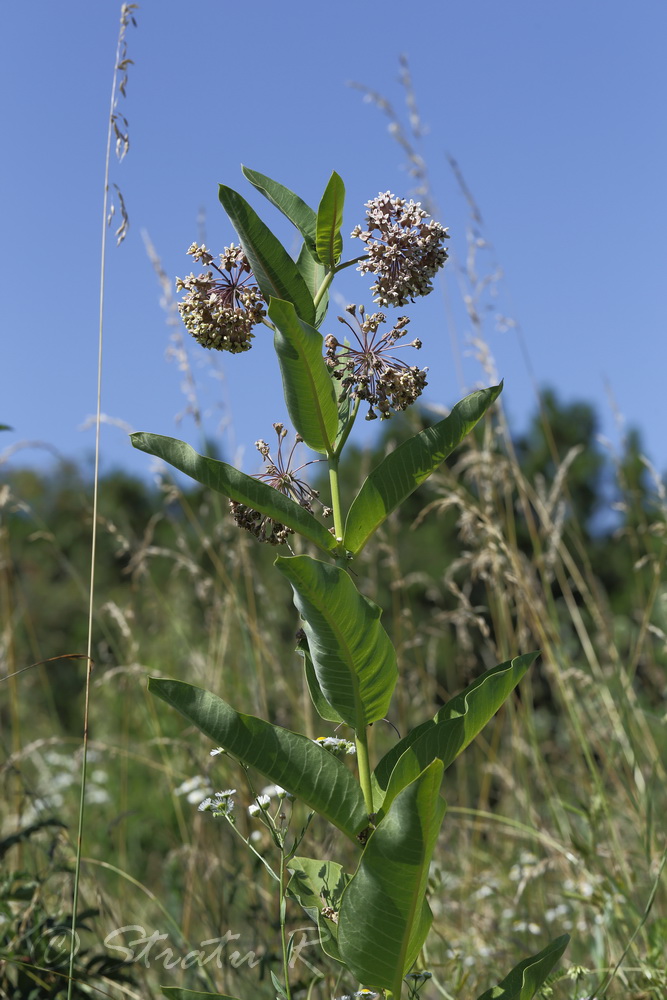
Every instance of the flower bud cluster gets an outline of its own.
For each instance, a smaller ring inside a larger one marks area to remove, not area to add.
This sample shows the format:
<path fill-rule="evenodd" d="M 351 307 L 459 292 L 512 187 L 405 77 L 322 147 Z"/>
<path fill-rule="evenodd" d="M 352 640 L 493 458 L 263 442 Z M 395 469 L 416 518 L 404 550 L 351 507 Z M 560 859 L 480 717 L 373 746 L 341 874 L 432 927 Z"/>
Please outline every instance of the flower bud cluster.
<path fill-rule="evenodd" d="M 287 541 L 290 535 L 294 533 L 293 529 L 242 503 L 229 500 L 230 511 L 238 527 L 248 531 L 260 541 L 275 546 L 283 544 Z"/>
<path fill-rule="evenodd" d="M 389 191 L 366 203 L 366 228 L 357 225 L 351 234 L 366 244 L 366 258 L 359 263 L 358 271 L 376 275 L 376 281 L 372 288 L 374 299 L 379 305 L 401 307 L 416 297 L 425 295 L 432 291 L 432 278 L 444 264 L 448 256 L 442 242 L 449 237 L 446 228 L 430 218 L 419 203 L 396 197 Z"/>
<path fill-rule="evenodd" d="M 176 290 L 188 292 L 178 307 L 187 331 L 203 346 L 210 349 L 239 353 L 250 349 L 254 326 L 261 322 L 266 313 L 265 302 L 256 284 L 248 261 L 242 248 L 230 245 L 219 256 L 220 266 L 216 265 L 213 257 L 203 245 L 192 244 L 187 252 L 198 262 L 213 269 L 199 275 L 191 274 L 184 278 L 176 278 Z"/>
<path fill-rule="evenodd" d="M 346 307 L 355 322 L 355 327 L 344 317 L 338 318 L 352 333 L 357 346 L 342 344 L 331 334 L 325 338 L 326 353 L 325 358 L 333 376 L 341 382 L 344 396 L 350 394 L 369 403 L 369 410 L 366 419 L 376 419 L 378 409 L 380 418 L 391 417 L 391 410 L 403 411 L 417 399 L 427 384 L 427 370 L 405 364 L 392 354 L 398 341 L 405 336 L 409 318 L 400 317 L 393 328 L 379 335 L 379 328 L 387 319 L 383 313 L 366 314 L 363 306 L 359 306 L 359 317 L 355 305 Z M 421 349 L 421 341 L 415 339 L 410 344 L 400 345 Z"/>
<path fill-rule="evenodd" d="M 287 435 L 287 430 L 281 422 L 273 425 L 278 438 L 278 447 L 276 459 L 272 458 L 269 445 L 261 439 L 254 443 L 265 463 L 267 469 L 256 477 L 297 503 L 309 512 L 313 513 L 313 503 L 319 499 L 319 493 L 310 487 L 306 481 L 298 478 L 298 474 L 303 466 L 292 470 L 292 463 L 296 446 L 304 440 L 297 434 L 289 454 L 285 457 L 282 450 L 283 441 Z M 238 526 L 253 533 L 260 541 L 275 545 L 284 544 L 294 531 L 290 528 L 266 515 L 244 504 L 230 500 L 230 509 Z M 331 508 L 323 506 L 324 517 L 332 515 Z"/>

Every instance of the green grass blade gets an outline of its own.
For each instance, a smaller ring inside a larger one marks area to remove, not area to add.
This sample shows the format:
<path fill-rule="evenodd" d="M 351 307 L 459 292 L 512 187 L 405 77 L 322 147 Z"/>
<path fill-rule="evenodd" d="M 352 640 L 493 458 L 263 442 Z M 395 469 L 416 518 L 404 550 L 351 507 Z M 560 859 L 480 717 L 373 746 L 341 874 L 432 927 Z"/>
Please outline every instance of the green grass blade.
<path fill-rule="evenodd" d="M 144 432 L 138 432 L 130 435 L 133 447 L 160 458 L 198 482 L 226 496 L 230 499 L 248 506 L 291 528 L 326 552 L 331 552 L 336 546 L 335 539 L 315 517 L 293 500 L 264 483 L 224 463 L 198 454 L 191 446 L 177 439 Z"/>
<path fill-rule="evenodd" d="M 345 194 L 344 182 L 334 170 L 330 178 L 318 208 L 317 220 L 316 244 L 318 259 L 329 269 L 333 268 L 339 261 L 342 254 L 343 244 L 341 232 Z"/>
<path fill-rule="evenodd" d="M 455 405 L 448 417 L 403 443 L 385 458 L 368 476 L 350 507 L 345 528 L 345 547 L 355 555 L 361 550 L 373 533 L 393 510 L 403 502 L 418 486 L 430 476 L 461 442 L 499 395 L 502 389 L 501 385 L 474 392 Z"/>
<path fill-rule="evenodd" d="M 323 358 L 323 338 L 319 332 L 299 318 L 292 303 L 272 298 L 268 310 L 269 316 L 276 327 L 274 343 L 281 370 L 285 400 L 292 423 L 309 448 L 323 454 L 330 454 L 333 449 L 338 427 L 338 410 L 333 380 Z"/>
<path fill-rule="evenodd" d="M 302 617 L 314 668 L 323 696 L 347 724 L 357 732 L 386 715 L 398 675 L 395 650 L 380 622 L 381 609 L 358 592 L 350 576 L 343 569 L 305 556 L 277 557 L 275 564 L 291 583 L 294 593 L 294 602 Z"/>
<path fill-rule="evenodd" d="M 499 985 L 491 988 L 479 996 L 476 1000 L 531 1000 L 550 973 L 563 954 L 570 940 L 569 935 L 562 935 L 550 943 L 547 947 L 537 954 L 525 959 L 512 970 Z"/>
<path fill-rule="evenodd" d="M 238 999 L 226 994 L 197 991 L 176 987 L 160 987 L 161 993 L 169 1000 L 212 1000 L 217 997 L 217 1000 L 236 1000 Z"/>
<path fill-rule="evenodd" d="M 169 679 L 149 678 L 149 690 L 175 708 L 214 742 L 247 765 L 255 768 L 271 782 L 279 785 L 324 817 L 352 839 L 368 824 L 368 817 L 360 787 L 353 774 L 329 752 L 308 738 L 249 715 L 238 713 L 222 699 L 211 693 L 187 683 Z"/>
<path fill-rule="evenodd" d="M 312 324 L 316 318 L 313 300 L 295 262 L 250 205 L 238 193 L 223 185 L 219 185 L 219 199 L 226 211 L 239 237 L 261 292 L 268 303 L 272 296 L 292 302 L 301 318 Z"/>
<path fill-rule="evenodd" d="M 369 838 L 357 870 L 343 895 L 338 924 L 338 945 L 342 958 L 359 981 L 374 989 L 390 989 L 398 1000 L 403 976 L 415 961 L 429 930 L 431 915 L 425 897 L 430 861 L 446 808 L 439 792 L 443 769 L 441 762 L 435 761 L 397 796 L 390 810 Z"/>
<path fill-rule="evenodd" d="M 461 693 L 447 703 L 434 718 L 416 728 L 390 750 L 379 762 L 374 773 L 374 790 L 376 807 L 383 806 L 377 813 L 382 815 L 399 792 L 434 759 L 440 759 L 446 769 L 477 735 L 497 711 L 539 654 L 534 652 L 509 660 L 486 672 Z"/>
<path fill-rule="evenodd" d="M 317 223 L 317 213 L 297 195 L 285 186 L 258 172 L 242 166 L 242 172 L 254 187 L 288 218 L 299 231 L 310 248 L 315 253 Z"/>

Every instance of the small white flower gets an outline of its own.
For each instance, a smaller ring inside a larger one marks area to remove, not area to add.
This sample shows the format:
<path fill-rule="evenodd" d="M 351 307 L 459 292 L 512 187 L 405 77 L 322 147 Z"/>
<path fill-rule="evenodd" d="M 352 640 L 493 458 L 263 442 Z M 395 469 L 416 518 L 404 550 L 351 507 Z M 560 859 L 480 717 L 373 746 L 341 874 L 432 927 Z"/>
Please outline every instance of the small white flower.
<path fill-rule="evenodd" d="M 199 811 L 211 811 L 215 817 L 230 817 L 234 808 L 234 801 L 232 797 L 236 792 L 236 789 L 228 789 L 228 790 L 216 792 L 213 797 L 208 797 L 201 802 L 199 806 Z"/>
<path fill-rule="evenodd" d="M 272 784 L 263 788 L 261 793 L 263 796 L 267 796 L 271 798 L 276 797 L 281 800 L 287 797 L 292 801 L 294 797 L 283 788 L 276 784 Z"/>
<path fill-rule="evenodd" d="M 195 804 L 201 801 L 202 795 L 212 791 L 211 784 L 207 778 L 201 775 L 197 775 L 185 780 L 174 790 L 174 794 L 178 796 L 185 796 L 189 804 Z"/>
<path fill-rule="evenodd" d="M 271 801 L 269 795 L 263 794 L 256 797 L 255 802 L 248 807 L 249 814 L 254 817 L 258 816 L 262 811 L 266 811 Z"/>
<path fill-rule="evenodd" d="M 210 756 L 214 757 L 221 754 L 225 754 L 226 752 L 223 747 L 219 747 L 212 749 L 210 752 Z"/>

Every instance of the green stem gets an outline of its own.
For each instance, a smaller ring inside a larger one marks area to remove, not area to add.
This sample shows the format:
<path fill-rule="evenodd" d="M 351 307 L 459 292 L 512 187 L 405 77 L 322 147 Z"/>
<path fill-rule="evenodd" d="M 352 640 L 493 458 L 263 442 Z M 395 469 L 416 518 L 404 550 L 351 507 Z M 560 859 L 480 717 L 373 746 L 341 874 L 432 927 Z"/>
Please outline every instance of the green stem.
<path fill-rule="evenodd" d="M 339 457 L 355 422 L 360 404 L 360 398 L 356 397 L 352 411 L 348 418 L 346 425 L 339 439 L 336 444 L 334 453 L 336 457 Z"/>
<path fill-rule="evenodd" d="M 335 537 L 337 541 L 342 541 L 344 532 L 344 527 L 340 497 L 338 472 L 339 458 L 338 454 L 329 456 L 329 473 L 334 525 Z"/>
<path fill-rule="evenodd" d="M 364 259 L 368 255 L 363 254 L 358 257 L 345 262 L 341 264 L 336 265 L 334 272 L 337 273 L 344 269 L 357 263 Z"/>
<path fill-rule="evenodd" d="M 366 808 L 369 816 L 374 812 L 372 791 L 367 729 L 365 728 L 360 731 L 355 733 L 359 779 L 363 794 Z"/>
<path fill-rule="evenodd" d="M 332 269 L 327 273 L 320 286 L 314 298 L 314 305 L 316 309 L 329 287 L 334 277 L 335 271 Z"/>
<path fill-rule="evenodd" d="M 286 929 L 286 907 L 285 884 L 285 861 L 284 850 L 281 850 L 280 865 L 280 916 L 281 938 L 284 980 L 285 990 L 288 1000 L 291 1000 L 291 993 L 289 979 L 289 970 L 287 950 Z"/>

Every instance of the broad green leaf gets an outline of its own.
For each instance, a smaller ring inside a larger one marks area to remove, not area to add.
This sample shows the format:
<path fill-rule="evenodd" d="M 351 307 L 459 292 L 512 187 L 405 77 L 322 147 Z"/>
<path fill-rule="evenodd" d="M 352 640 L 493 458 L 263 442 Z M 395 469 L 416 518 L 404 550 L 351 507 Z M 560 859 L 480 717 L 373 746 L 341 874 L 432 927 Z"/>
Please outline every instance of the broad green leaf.
<path fill-rule="evenodd" d="M 237 232 L 260 290 L 267 302 L 272 296 L 292 302 L 299 316 L 311 324 L 315 322 L 315 309 L 312 298 L 296 264 L 279 241 L 243 197 L 229 187 L 219 185 L 219 198 Z"/>
<path fill-rule="evenodd" d="M 212 1000 L 217 997 L 217 1000 L 236 1000 L 238 999 L 226 994 L 197 991 L 176 987 L 160 987 L 163 996 L 171 1000 Z"/>
<path fill-rule="evenodd" d="M 133 447 L 162 459 L 200 483 L 226 496 L 233 501 L 244 504 L 293 529 L 325 551 L 329 552 L 336 548 L 336 541 L 327 530 L 315 517 L 293 500 L 264 483 L 222 462 L 200 455 L 189 445 L 179 440 L 145 432 L 138 432 L 130 435 Z"/>
<path fill-rule="evenodd" d="M 304 658 L 304 669 L 306 681 L 314 707 L 322 719 L 339 725 L 345 721 L 326 700 L 321 690 L 314 668 L 305 636 L 297 645 L 297 649 Z"/>
<path fill-rule="evenodd" d="M 338 945 L 342 958 L 356 978 L 370 988 L 391 990 L 396 998 L 400 997 L 401 981 L 417 957 L 427 935 L 432 917 L 425 899 L 429 866 L 446 807 L 439 793 L 443 769 L 442 762 L 435 761 L 396 797 L 389 811 L 371 835 L 363 852 L 359 866 L 343 895 L 338 924 Z"/>
<path fill-rule="evenodd" d="M 329 269 L 333 268 L 339 261 L 342 253 L 343 243 L 341 232 L 345 194 L 344 183 L 338 174 L 334 171 L 331 176 L 321 200 L 317 214 L 316 248 L 319 260 Z"/>
<path fill-rule="evenodd" d="M 307 286 L 312 298 L 315 299 L 326 276 L 326 270 L 322 264 L 315 260 L 309 251 L 307 243 L 303 242 L 297 261 L 297 266 Z M 329 300 L 329 294 L 328 289 L 321 298 L 316 307 L 315 329 L 319 329 L 327 313 Z"/>
<path fill-rule="evenodd" d="M 345 548 L 355 555 L 361 550 L 373 533 L 393 510 L 403 502 L 418 486 L 430 476 L 461 442 L 499 395 L 503 384 L 474 392 L 455 405 L 448 417 L 419 433 L 395 449 L 370 473 L 353 502 L 348 513 L 345 529 Z"/>
<path fill-rule="evenodd" d="M 342 866 L 334 862 L 317 860 L 295 856 L 288 862 L 288 868 L 292 875 L 287 887 L 288 891 L 300 904 L 318 927 L 321 945 L 326 954 L 335 959 L 341 961 L 337 943 L 337 923 L 323 914 L 325 907 L 338 913 L 343 892 L 351 878 L 343 871 Z"/>
<path fill-rule="evenodd" d="M 570 939 L 568 934 L 558 937 L 539 953 L 524 960 L 513 969 L 498 986 L 491 988 L 478 997 L 477 1000 L 531 1000 L 535 995 L 565 951 Z"/>
<path fill-rule="evenodd" d="M 295 193 L 283 185 L 258 172 L 242 166 L 242 171 L 245 177 L 276 207 L 285 215 L 300 232 L 309 248 L 315 253 L 317 221 L 317 214 Z"/>
<path fill-rule="evenodd" d="M 276 327 L 274 343 L 281 370 L 285 400 L 292 423 L 310 449 L 325 454 L 332 452 L 338 426 L 338 412 L 333 380 L 323 358 L 323 339 L 320 333 L 298 317 L 293 304 L 273 297 L 270 302 L 268 315 Z"/>
<path fill-rule="evenodd" d="M 150 678 L 149 690 L 174 707 L 213 741 L 248 766 L 254 767 L 270 781 L 279 785 L 319 813 L 352 839 L 368 824 L 368 817 L 360 787 L 354 775 L 330 753 L 308 738 L 249 715 L 238 713 L 219 697 L 187 683 L 168 679 Z"/>
<path fill-rule="evenodd" d="M 462 692 L 447 702 L 434 718 L 417 727 L 401 740 L 379 761 L 374 773 L 374 802 L 379 815 L 383 814 L 398 793 L 435 758 L 441 760 L 445 770 L 470 743 L 498 710 L 539 654 L 534 651 L 505 662 L 487 671 Z"/>
<path fill-rule="evenodd" d="M 381 609 L 358 592 L 351 578 L 344 569 L 304 556 L 278 557 L 274 563 L 291 583 L 294 593 L 294 602 L 303 619 L 311 657 L 320 688 L 326 700 L 356 732 L 386 715 L 397 678 L 396 654 L 389 638 L 380 623 Z"/>

